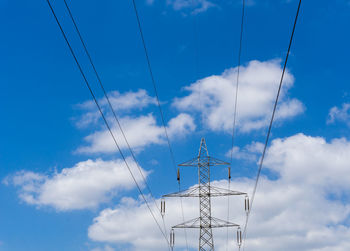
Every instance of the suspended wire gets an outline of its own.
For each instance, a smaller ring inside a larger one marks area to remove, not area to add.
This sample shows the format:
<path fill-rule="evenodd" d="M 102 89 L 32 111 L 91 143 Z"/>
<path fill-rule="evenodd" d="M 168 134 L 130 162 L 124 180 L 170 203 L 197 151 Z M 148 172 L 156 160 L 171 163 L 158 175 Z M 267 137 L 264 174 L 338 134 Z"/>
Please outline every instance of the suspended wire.
<path fill-rule="evenodd" d="M 242 12 L 241 17 L 240 36 L 239 45 L 238 60 L 237 73 L 236 82 L 235 95 L 234 112 L 232 130 L 231 148 L 230 159 L 231 166 L 232 168 L 233 156 L 233 151 L 235 136 L 236 125 L 237 111 L 238 96 L 239 82 L 240 72 L 241 60 L 242 44 L 244 27 L 245 7 L 245 0 L 243 0 L 242 3 Z M 227 214 L 227 221 L 229 221 L 230 211 L 230 196 L 228 196 L 228 200 L 227 205 L 228 205 Z M 228 250 L 228 242 L 229 228 L 227 228 L 226 239 L 226 250 Z M 231 181 L 231 177 L 229 177 L 228 182 L 228 190 L 230 190 Z"/>
<path fill-rule="evenodd" d="M 173 151 L 171 145 L 167 130 L 163 113 L 161 106 L 157 88 L 153 72 L 151 65 L 148 51 L 144 37 L 143 31 L 140 18 L 138 12 L 137 6 L 135 0 L 132 0 L 133 5 L 135 14 L 137 21 L 139 31 L 142 42 L 143 47 L 147 63 L 147 64 L 151 79 L 157 101 L 157 103 L 161 117 L 161 119 L 167 141 L 168 146 L 173 166 L 174 171 L 177 172 L 176 168 L 176 164 Z M 185 221 L 184 214 L 182 199 L 183 198 L 180 198 L 181 206 L 181 210 L 183 221 Z M 186 242 L 187 250 L 189 250 L 187 238 L 187 232 L 185 228 L 184 231 Z M 181 183 L 179 178 L 178 181 L 179 193 L 181 190 Z"/>
<path fill-rule="evenodd" d="M 153 86 L 155 95 L 157 100 L 157 103 L 161 117 L 162 122 L 168 145 L 168 146 L 173 164 L 173 167 L 176 173 L 176 164 L 172 148 L 170 142 L 170 141 L 166 127 L 165 121 L 163 113 L 160 102 L 157 88 L 154 76 L 149 57 L 149 54 L 146 45 L 140 20 L 135 0 L 132 0 L 135 14 L 137 19 L 137 22 L 143 46 L 146 59 L 148 68 Z"/>
<path fill-rule="evenodd" d="M 165 233 L 163 231 L 161 227 L 149 205 L 135 177 L 132 172 L 130 167 L 127 162 L 125 157 L 119 146 L 109 124 L 91 87 L 74 52 L 68 39 L 62 27 L 50 2 L 50 0 L 46 0 L 52 13 L 59 28 L 70 51 L 79 70 L 80 74 L 81 74 L 88 89 L 95 103 L 104 122 L 122 158 L 138 190 L 146 205 L 147 206 L 150 213 L 157 225 L 159 229 L 166 241 L 168 245 L 168 246 L 170 250 L 170 244 Z"/>
<path fill-rule="evenodd" d="M 181 209 L 182 219 L 184 223 L 185 221 L 185 219 L 183 207 L 183 201 L 181 196 L 180 198 L 180 203 Z M 186 247 L 187 251 L 189 250 L 188 240 L 187 235 L 187 231 L 185 227 L 184 229 L 185 239 Z M 181 183 L 179 182 L 178 185 L 178 189 L 180 193 L 181 190 Z"/>
<path fill-rule="evenodd" d="M 244 229 L 244 234 L 243 251 L 244 249 L 244 245 L 246 237 L 249 218 L 252 208 L 255 197 L 256 192 L 260 176 L 263 165 L 264 160 L 271 132 L 272 126 L 274 119 L 278 102 L 281 90 L 288 60 L 292 43 L 299 13 L 301 4 L 301 0 L 299 0 L 299 2 L 296 14 L 292 31 L 286 56 L 280 81 L 278 90 L 270 122 L 268 129 L 264 147 L 262 155 L 260 161 L 257 175 L 252 195 L 250 203 L 250 207 L 248 212 Z"/>
<path fill-rule="evenodd" d="M 85 52 L 87 56 L 95 74 L 98 81 L 99 85 L 102 90 L 107 101 L 109 107 L 118 126 L 127 145 L 129 151 L 134 161 L 145 184 L 147 189 L 150 194 L 153 201 L 159 212 L 160 212 L 160 209 L 157 203 L 149 185 L 142 171 L 138 161 L 137 160 L 133 150 L 132 149 L 121 125 L 117 115 L 111 103 L 108 95 L 106 90 L 105 89 L 100 76 L 94 64 L 91 56 L 88 50 L 85 42 L 78 27 L 74 17 L 68 4 L 66 0 L 63 0 L 66 8 L 68 12 L 76 31 L 83 46 Z M 166 227 L 164 230 L 167 236 L 167 232 Z M 163 222 L 164 224 L 162 225 L 165 225 L 164 218 L 162 217 Z"/>
<path fill-rule="evenodd" d="M 240 75 L 241 57 L 242 45 L 243 31 L 244 25 L 245 5 L 245 0 L 243 0 L 242 11 L 241 25 L 240 38 L 239 48 L 238 59 L 237 74 L 236 81 L 235 96 L 233 124 L 232 129 L 232 133 L 231 148 L 232 150 L 234 146 L 235 132 L 236 127 L 237 107 L 238 97 L 239 79 Z M 230 162 L 232 166 L 233 155 L 233 151 L 231 151 L 230 158 Z"/>

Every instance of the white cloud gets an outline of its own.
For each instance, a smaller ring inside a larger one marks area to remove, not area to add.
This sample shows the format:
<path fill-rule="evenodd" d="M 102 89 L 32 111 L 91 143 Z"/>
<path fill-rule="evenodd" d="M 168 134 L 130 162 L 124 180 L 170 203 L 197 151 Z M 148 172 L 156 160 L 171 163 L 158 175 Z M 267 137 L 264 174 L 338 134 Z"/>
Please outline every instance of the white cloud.
<path fill-rule="evenodd" d="M 117 91 L 109 92 L 109 98 L 128 141 L 133 150 L 140 151 L 145 147 L 152 144 L 164 144 L 166 141 L 164 128 L 158 125 L 155 117 L 150 113 L 146 115 L 139 115 L 141 110 L 151 105 L 157 105 L 156 99 L 148 95 L 145 90 L 141 89 L 136 92 L 127 92 L 122 94 Z M 102 125 L 103 130 L 97 130 L 85 137 L 86 145 L 80 147 L 75 151 L 78 153 L 113 153 L 117 151 L 115 144 L 108 130 Z M 194 131 L 196 127 L 193 119 L 189 114 L 181 113 L 175 117 L 171 118 L 167 127 L 169 137 L 178 138 L 184 137 L 189 133 Z M 91 101 L 87 101 L 76 106 L 84 112 L 82 116 L 75 119 L 78 128 L 82 128 L 96 124 L 100 121 L 101 116 L 97 110 L 95 103 Z M 126 148 L 127 144 L 118 126 L 105 98 L 100 98 L 99 103 L 110 125 L 118 143 L 121 148 Z M 133 115 L 128 115 L 131 111 Z"/>
<path fill-rule="evenodd" d="M 337 121 L 343 122 L 350 126 L 350 103 L 344 103 L 341 108 L 336 107 L 332 107 L 329 112 L 327 122 L 329 124 L 335 123 Z"/>
<path fill-rule="evenodd" d="M 13 185 L 19 188 L 19 197 L 25 202 L 32 205 L 54 207 L 57 211 L 62 211 L 80 209 L 90 209 L 95 208 L 101 203 L 107 202 L 113 197 L 117 195 L 120 191 L 133 189 L 135 185 L 125 164 L 122 160 L 105 161 L 99 159 L 80 162 L 71 168 L 64 168 L 62 171 L 54 173 L 50 176 L 43 174 L 26 171 L 21 171 L 12 176 L 5 178 L 4 183 L 8 185 Z M 135 164 L 131 159 L 126 159 L 139 184 L 143 184 L 142 178 Z M 149 173 L 141 169 L 146 178 Z"/>
<path fill-rule="evenodd" d="M 167 129 L 170 137 L 175 137 L 175 136 L 179 137 L 183 137 L 192 132 L 196 129 L 196 126 L 193 119 L 190 115 L 184 113 L 180 113 L 177 117 L 173 118 L 169 121 Z"/>
<path fill-rule="evenodd" d="M 263 150 L 264 145 L 262 143 L 258 142 L 252 142 L 251 144 L 247 145 L 241 149 L 239 147 L 235 146 L 234 146 L 232 150 L 229 150 L 226 154 L 227 157 L 230 157 L 232 151 L 232 155 L 233 159 L 243 160 L 250 161 L 257 161 Z"/>
<path fill-rule="evenodd" d="M 115 251 L 115 249 L 108 245 L 107 245 L 102 248 L 95 248 L 90 251 Z"/>
<path fill-rule="evenodd" d="M 134 92 L 132 91 L 121 93 L 117 91 L 112 91 L 108 93 L 109 99 L 113 107 L 117 111 L 128 111 L 134 109 L 141 109 L 153 104 L 156 105 L 157 103 L 156 99 L 148 95 L 145 89 L 140 89 Z M 81 109 L 88 110 L 96 110 L 96 104 L 92 101 L 87 101 L 83 103 L 78 105 Z M 105 98 L 102 98 L 98 100 L 102 107 L 105 107 L 109 104 Z"/>
<path fill-rule="evenodd" d="M 278 139 L 274 140 L 265 162 L 269 169 L 274 171 L 280 174 L 286 182 L 299 184 L 301 182 L 322 189 L 326 189 L 330 192 L 330 188 L 349 189 L 350 185 L 348 181 L 350 177 L 349 167 L 347 159 L 350 152 L 350 144 L 345 138 L 335 139 L 328 143 L 321 137 L 316 137 L 306 136 L 301 133 L 286 139 Z"/>
<path fill-rule="evenodd" d="M 209 8 L 217 6 L 215 4 L 210 1 L 206 0 L 167 0 L 167 4 L 172 6 L 172 8 L 176 11 L 190 10 L 193 13 L 191 14 L 196 14 L 207 11 Z"/>
<path fill-rule="evenodd" d="M 157 126 L 156 120 L 152 114 L 148 114 L 147 116 L 141 116 L 136 118 L 126 117 L 120 119 L 120 122 L 127 139 L 130 145 L 133 149 L 139 150 L 151 144 L 165 144 L 165 135 L 163 126 Z M 111 153 L 117 151 L 115 144 L 108 130 L 101 130 L 87 136 L 85 140 L 89 145 L 78 148 L 77 152 L 82 153 Z M 170 120 L 167 127 L 169 137 L 181 136 L 182 137 L 195 130 L 195 125 L 192 117 L 187 114 L 182 113 Z M 114 125 L 113 131 L 117 141 L 121 148 L 126 148 L 127 145 L 119 129 Z"/>
<path fill-rule="evenodd" d="M 108 95 L 110 102 L 113 108 L 118 116 L 134 110 L 141 110 L 151 105 L 155 105 L 158 103 L 154 97 L 149 96 L 145 89 L 140 89 L 136 92 L 131 91 L 123 93 L 116 91 L 109 92 Z M 100 114 L 97 109 L 96 104 L 91 100 L 90 100 L 76 106 L 85 113 L 80 118 L 76 119 L 76 124 L 79 128 L 83 128 L 89 125 L 97 122 L 100 118 Z M 104 97 L 98 100 L 99 103 L 104 112 L 111 115 L 111 112 L 107 101 Z"/>
<path fill-rule="evenodd" d="M 191 14 L 196 14 L 207 11 L 209 9 L 213 7 L 220 7 L 224 2 L 220 1 L 210 0 L 165 0 L 166 4 L 170 6 L 176 11 L 182 11 L 184 15 L 185 13 L 183 12 L 191 12 Z M 254 0 L 246 0 L 245 3 L 246 6 L 254 6 L 256 5 L 256 1 Z M 147 5 L 153 5 L 156 1 L 154 0 L 145 0 Z M 239 1 L 237 1 L 237 4 L 243 4 Z M 228 1 L 230 5 L 232 1 Z"/>
<path fill-rule="evenodd" d="M 274 60 L 262 62 L 254 60 L 250 62 L 246 67 L 241 67 L 240 74 L 240 82 L 238 96 L 238 104 L 237 125 L 239 130 L 246 132 L 263 128 L 268 124 L 277 92 L 282 70 L 279 61 Z M 217 131 L 230 131 L 232 130 L 237 68 L 232 68 L 225 71 L 220 75 L 215 75 L 199 80 L 195 83 L 184 88 L 191 93 L 184 97 L 175 99 L 173 105 L 180 110 L 202 113 L 205 125 L 212 130 Z M 304 108 L 303 104 L 299 100 L 289 98 L 287 94 L 288 90 L 293 86 L 294 80 L 293 76 L 287 71 L 285 75 L 283 87 L 276 116 L 276 121 L 281 121 L 285 119 L 293 117 L 303 112 Z"/>
<path fill-rule="evenodd" d="M 99 216 L 94 219 L 94 224 L 89 227 L 88 233 L 90 238 L 95 241 L 123 244 L 130 244 L 133 246 L 130 250 L 167 250 L 167 245 L 152 217 L 149 212 L 147 207 L 139 201 L 136 201 L 130 198 L 125 198 L 124 202 L 115 208 L 108 208 L 100 212 Z M 178 217 L 179 201 L 174 199 L 171 199 L 167 201 L 166 207 L 174 209 L 168 212 L 167 211 L 166 221 L 167 225 L 173 225 L 181 221 L 180 217 Z M 150 204 L 152 209 L 155 214 L 161 226 L 163 226 L 162 220 L 154 205 Z M 188 210 L 191 206 L 184 199 L 184 209 Z M 177 236 L 177 242 L 184 244 L 184 239 Z M 167 227 L 167 232 L 169 232 L 169 227 Z"/>
<path fill-rule="evenodd" d="M 329 142 L 320 137 L 312 137 L 301 134 L 297 134 L 288 138 L 274 140 L 266 156 L 265 168 L 277 174 L 277 178 L 272 179 L 262 176 L 258 188 L 249 225 L 245 250 L 278 251 L 320 251 L 324 250 L 339 251 L 350 250 L 350 228 L 349 224 L 350 208 L 349 198 L 350 178 L 348 159 L 350 152 L 350 142 L 343 139 L 335 139 Z M 109 208 L 102 211 L 89 228 L 89 237 L 95 241 L 123 244 L 131 244 L 131 250 L 165 250 L 166 246 L 144 204 L 127 198 L 125 202 L 113 209 Z M 168 227 L 182 222 L 178 199 L 168 199 L 167 203 L 166 222 Z M 237 198 L 231 199 L 231 221 L 244 224 L 243 198 Z M 227 198 L 212 199 L 212 215 L 226 220 Z M 251 192 L 255 179 L 242 178 L 231 181 L 231 188 L 235 190 Z M 198 205 L 196 199 L 183 199 L 186 220 L 193 218 L 198 214 Z M 214 231 L 216 250 L 226 250 L 226 229 Z M 194 250 L 198 249 L 198 230 L 188 230 L 189 243 Z M 179 229 L 176 233 L 176 248 L 185 248 L 183 232 Z M 235 248 L 235 232 L 231 231 L 229 246 Z M 227 181 L 215 181 L 213 185 L 227 188 Z"/>

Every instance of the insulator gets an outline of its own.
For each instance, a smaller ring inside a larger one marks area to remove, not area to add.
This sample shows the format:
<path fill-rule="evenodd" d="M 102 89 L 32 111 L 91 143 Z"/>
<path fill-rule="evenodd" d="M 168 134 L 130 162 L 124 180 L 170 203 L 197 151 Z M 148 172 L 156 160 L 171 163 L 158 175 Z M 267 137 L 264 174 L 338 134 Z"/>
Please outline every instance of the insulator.
<path fill-rule="evenodd" d="M 180 181 L 180 169 L 178 167 L 177 174 L 177 181 Z"/>
<path fill-rule="evenodd" d="M 165 214 L 165 201 L 163 198 L 161 201 L 161 214 L 163 218 Z"/>
<path fill-rule="evenodd" d="M 238 227 L 237 232 L 237 243 L 240 248 L 242 244 L 242 232 L 240 227 Z"/>
<path fill-rule="evenodd" d="M 228 167 L 228 179 L 231 180 L 231 167 Z"/>
<path fill-rule="evenodd" d="M 173 248 L 175 243 L 175 236 L 174 229 L 172 229 L 170 233 L 170 244 L 171 248 Z"/>
<path fill-rule="evenodd" d="M 246 194 L 245 199 L 245 210 L 247 214 L 248 214 L 250 210 L 250 205 L 249 198 Z"/>

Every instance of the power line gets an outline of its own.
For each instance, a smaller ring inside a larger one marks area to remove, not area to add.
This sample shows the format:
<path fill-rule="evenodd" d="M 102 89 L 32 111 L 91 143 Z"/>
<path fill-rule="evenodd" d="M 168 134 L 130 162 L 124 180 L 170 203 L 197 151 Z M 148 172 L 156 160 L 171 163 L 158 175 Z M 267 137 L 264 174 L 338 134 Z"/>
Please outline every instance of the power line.
<path fill-rule="evenodd" d="M 58 26 L 71 53 L 78 68 L 80 73 L 81 74 L 88 89 L 95 103 L 104 122 L 110 134 L 111 135 L 116 146 L 126 165 L 138 190 L 149 210 L 153 218 L 162 234 L 166 241 L 170 249 L 170 244 L 165 233 L 164 233 L 150 207 L 146 199 L 129 166 L 124 155 L 121 150 L 119 146 L 104 114 L 103 113 L 101 108 L 89 83 L 76 56 L 64 31 L 49 0 L 47 0 L 47 2 Z"/>
<path fill-rule="evenodd" d="M 245 0 L 243 0 L 242 11 L 241 25 L 240 38 L 239 48 L 238 59 L 237 73 L 236 82 L 235 98 L 234 109 L 234 115 L 232 131 L 231 149 L 233 148 L 234 144 L 235 133 L 236 125 L 237 109 L 238 95 L 239 79 L 240 75 L 241 57 L 242 45 L 243 31 L 244 25 L 245 5 Z M 231 151 L 230 158 L 230 162 L 232 165 L 233 155 L 233 151 Z"/>
<path fill-rule="evenodd" d="M 273 122 L 275 115 L 278 102 L 283 82 L 283 80 L 285 73 L 286 67 L 288 60 L 292 43 L 299 13 L 301 4 L 301 0 L 299 0 L 299 2 L 296 14 L 292 31 L 286 56 L 280 81 L 278 90 L 270 122 L 264 147 L 261 159 L 260 160 L 259 167 L 254 187 L 252 197 L 251 196 L 250 208 L 248 212 L 244 229 L 244 243 L 242 244 L 244 245 L 246 237 L 249 218 L 252 208 L 260 176 L 263 165 L 263 163 L 265 156 L 269 139 L 271 132 Z M 244 250 L 244 246 L 243 246 L 243 250 Z"/>
<path fill-rule="evenodd" d="M 103 92 L 114 118 L 117 123 L 118 126 L 127 145 L 129 151 L 136 165 L 145 184 L 147 189 L 150 194 L 153 201 L 159 212 L 160 212 L 160 209 L 157 203 L 149 185 L 144 175 L 133 151 L 129 143 L 122 127 L 114 109 L 111 103 L 108 95 L 106 90 L 105 89 L 100 76 L 94 64 L 91 56 L 88 50 L 85 42 L 78 27 L 74 17 L 68 4 L 66 0 L 63 0 L 70 17 L 77 33 L 82 44 L 85 52 L 87 56 L 95 74 L 97 78 L 99 85 Z M 168 232 L 164 228 L 165 233 Z M 164 218 L 162 217 L 162 218 L 164 222 Z"/>
<path fill-rule="evenodd" d="M 176 164 L 173 151 L 171 145 L 167 130 L 163 113 L 160 102 L 157 88 L 150 60 L 148 51 L 144 37 L 143 31 L 135 0 L 132 0 L 133 5 L 135 14 L 137 21 L 139 31 L 142 42 L 149 72 L 157 101 L 157 103 L 161 117 L 161 119 L 167 141 L 170 154 L 173 165 L 173 168 L 175 172 L 177 172 L 176 168 Z M 184 221 L 184 212 L 183 207 L 182 198 L 180 198 L 181 202 L 181 205 L 182 217 Z M 187 249 L 188 250 L 189 250 L 188 246 L 187 237 L 187 233 L 185 229 L 184 232 L 186 241 Z M 178 183 L 179 191 L 181 191 L 181 185 L 179 177 L 178 179 Z"/>
<path fill-rule="evenodd" d="M 243 0 L 242 3 L 242 8 L 240 36 L 239 44 L 238 63 L 237 70 L 236 87 L 235 94 L 234 113 L 232 131 L 231 149 L 230 160 L 231 167 L 232 167 L 233 155 L 233 151 L 235 135 L 236 125 L 237 110 L 238 96 L 239 79 L 240 75 L 241 57 L 242 47 L 242 43 L 244 26 L 245 6 L 245 0 Z M 229 220 L 230 200 L 230 196 L 228 199 L 227 220 L 228 222 Z M 228 250 L 228 229 L 227 227 L 226 246 L 226 250 Z M 229 175 L 228 186 L 228 190 L 230 190 L 231 180 L 230 173 Z"/>
<path fill-rule="evenodd" d="M 148 68 L 153 86 L 155 95 L 157 100 L 157 103 L 161 117 L 162 122 L 167 141 L 171 157 L 173 163 L 173 167 L 176 173 L 176 164 L 173 152 L 168 134 L 165 123 L 165 121 L 163 113 L 160 102 L 157 88 L 153 72 L 150 61 L 148 50 L 145 41 L 142 28 L 141 23 L 138 12 L 137 7 L 135 0 L 132 0 L 135 14 L 137 19 L 137 22 L 143 46 L 146 59 Z"/>

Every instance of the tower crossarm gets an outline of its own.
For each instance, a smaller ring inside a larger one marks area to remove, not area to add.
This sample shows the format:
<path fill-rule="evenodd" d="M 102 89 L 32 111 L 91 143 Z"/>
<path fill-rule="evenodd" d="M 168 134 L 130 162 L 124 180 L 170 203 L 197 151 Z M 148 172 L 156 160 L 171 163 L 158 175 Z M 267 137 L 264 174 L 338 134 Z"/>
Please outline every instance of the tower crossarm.
<path fill-rule="evenodd" d="M 210 186 L 210 193 L 204 195 L 208 196 L 214 197 L 225 196 L 243 195 L 247 195 L 247 193 L 236 191 L 226 189 L 213 186 Z M 203 194 L 200 194 L 200 187 L 197 185 L 187 190 L 185 190 L 178 192 L 165 195 L 162 197 L 198 197 L 203 196 Z"/>
<path fill-rule="evenodd" d="M 239 227 L 239 225 L 234 223 L 219 219 L 214 217 L 210 217 L 210 221 L 208 221 L 204 226 L 202 222 L 202 226 L 200 223 L 200 218 L 196 218 L 174 226 L 171 228 L 199 228 L 203 227 L 208 228 L 213 228 L 232 227 Z"/>
<path fill-rule="evenodd" d="M 210 156 L 204 156 L 202 157 L 197 157 L 180 164 L 177 166 L 187 166 L 198 167 L 198 164 L 202 162 L 204 162 L 210 166 L 214 166 L 223 165 L 229 166 L 231 164 L 227 162 L 226 162 Z"/>

